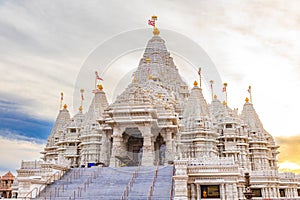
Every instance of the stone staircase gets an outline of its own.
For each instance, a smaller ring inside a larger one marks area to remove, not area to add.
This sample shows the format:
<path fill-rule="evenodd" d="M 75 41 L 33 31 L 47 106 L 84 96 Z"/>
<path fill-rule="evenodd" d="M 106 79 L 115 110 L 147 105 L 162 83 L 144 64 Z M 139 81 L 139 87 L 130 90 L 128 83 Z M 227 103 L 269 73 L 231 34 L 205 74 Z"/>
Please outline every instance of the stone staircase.
<path fill-rule="evenodd" d="M 147 167 L 141 166 L 138 170 L 138 172 L 126 195 L 124 195 L 124 190 L 129 183 L 138 167 L 123 167 L 119 168 L 103 167 L 81 168 L 76 168 L 72 169 L 61 179 L 46 187 L 46 189 L 40 193 L 40 196 L 35 199 L 48 200 L 63 200 L 86 199 L 116 200 L 124 199 L 133 200 L 143 200 L 148 199 L 149 191 L 154 179 L 156 167 Z M 172 176 L 173 166 L 159 166 L 156 180 L 154 185 L 151 199 L 156 200 L 170 200 L 170 193 L 172 185 Z"/>

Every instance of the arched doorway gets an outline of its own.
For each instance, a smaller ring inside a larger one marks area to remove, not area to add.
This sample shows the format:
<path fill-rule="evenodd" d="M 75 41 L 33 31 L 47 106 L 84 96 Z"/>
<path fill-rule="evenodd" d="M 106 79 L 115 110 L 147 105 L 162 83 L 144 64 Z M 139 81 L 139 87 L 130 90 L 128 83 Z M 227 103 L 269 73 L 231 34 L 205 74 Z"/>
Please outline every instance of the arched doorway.
<path fill-rule="evenodd" d="M 165 161 L 165 152 L 166 148 L 165 144 L 166 146 L 164 139 L 161 135 L 160 132 L 159 134 L 156 138 L 155 143 L 154 141 L 155 155 L 155 164 L 163 165 Z"/>
<path fill-rule="evenodd" d="M 124 140 L 127 153 L 127 161 L 123 160 L 125 165 L 130 166 L 137 166 L 141 160 L 143 143 L 144 140 L 143 139 L 142 133 L 140 132 L 138 128 L 126 128 L 123 134 L 122 133 L 123 140 Z"/>

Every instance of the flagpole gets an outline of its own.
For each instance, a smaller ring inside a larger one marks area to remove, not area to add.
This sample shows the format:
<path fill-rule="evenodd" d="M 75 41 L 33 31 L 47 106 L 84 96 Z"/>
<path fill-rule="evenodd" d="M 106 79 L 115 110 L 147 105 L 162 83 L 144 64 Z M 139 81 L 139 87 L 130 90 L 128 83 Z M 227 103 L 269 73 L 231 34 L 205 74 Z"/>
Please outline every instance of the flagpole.
<path fill-rule="evenodd" d="M 248 89 L 248 91 L 250 95 L 250 101 L 253 105 L 252 99 L 252 95 L 251 86 L 249 86 Z"/>
<path fill-rule="evenodd" d="M 95 71 L 95 76 L 96 74 L 95 79 L 95 89 L 97 89 L 97 77 L 98 73 L 99 72 Z"/>
<path fill-rule="evenodd" d="M 81 101 L 80 108 L 82 109 L 84 97 L 83 95 L 84 91 L 84 89 L 80 89 L 81 97 Z"/>
<path fill-rule="evenodd" d="M 60 95 L 61 95 L 60 102 L 60 111 L 62 108 L 63 96 L 63 92 L 61 92 Z"/>
<path fill-rule="evenodd" d="M 212 101 L 214 96 L 213 85 L 214 81 L 212 80 L 210 80 L 211 93 Z"/>
<path fill-rule="evenodd" d="M 200 66 L 198 70 L 200 70 L 198 72 L 200 84 L 199 82 L 200 89 L 202 89 L 202 81 L 201 72 L 201 68 Z"/>
<path fill-rule="evenodd" d="M 153 15 L 152 18 L 153 21 L 155 22 L 153 27 L 154 27 L 155 29 L 156 25 L 157 16 Z"/>
<path fill-rule="evenodd" d="M 225 92 L 225 96 L 226 106 L 228 105 L 228 101 L 227 88 L 227 83 L 224 83 Z"/>

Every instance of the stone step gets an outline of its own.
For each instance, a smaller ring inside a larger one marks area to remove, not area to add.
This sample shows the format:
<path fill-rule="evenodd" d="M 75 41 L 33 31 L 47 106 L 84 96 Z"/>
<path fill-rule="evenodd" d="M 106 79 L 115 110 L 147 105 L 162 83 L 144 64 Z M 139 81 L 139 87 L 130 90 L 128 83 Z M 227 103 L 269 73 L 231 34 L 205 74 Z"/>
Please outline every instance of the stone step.
<path fill-rule="evenodd" d="M 69 198 L 74 199 L 74 190 L 75 192 L 75 199 L 94 199 L 109 200 L 120 199 L 125 188 L 128 184 L 133 174 L 137 167 L 123 167 L 119 168 L 103 167 L 102 168 L 96 167 L 90 168 L 75 168 L 70 170 L 62 179 L 57 181 L 50 185 L 48 185 L 45 191 L 41 193 L 39 199 L 50 199 L 50 191 L 51 193 L 51 200 L 68 200 Z M 129 193 L 128 200 L 142 200 L 147 199 L 149 190 L 153 180 L 156 167 L 140 167 L 139 172 Z M 159 200 L 169 199 L 170 191 L 172 184 L 172 167 L 160 167 L 155 185 L 152 199 Z M 92 176 L 92 183 L 86 184 L 86 192 L 84 192 L 84 183 Z M 73 180 L 68 182 L 68 187 L 66 188 L 66 181 L 71 179 Z M 81 188 L 81 195 L 78 195 L 79 188 Z M 64 191 L 61 190 L 64 184 Z M 77 175 L 80 171 L 80 176 Z M 58 187 L 59 191 L 59 197 L 58 194 Z"/>

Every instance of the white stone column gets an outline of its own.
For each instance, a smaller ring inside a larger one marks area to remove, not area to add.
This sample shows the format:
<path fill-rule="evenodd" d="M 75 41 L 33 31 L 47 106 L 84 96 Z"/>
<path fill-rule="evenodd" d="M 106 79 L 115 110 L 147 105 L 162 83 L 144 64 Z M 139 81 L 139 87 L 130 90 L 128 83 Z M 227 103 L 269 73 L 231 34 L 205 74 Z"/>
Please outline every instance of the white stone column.
<path fill-rule="evenodd" d="M 201 198 L 201 191 L 200 184 L 196 184 L 196 188 L 197 200 L 200 200 Z"/>
<path fill-rule="evenodd" d="M 188 196 L 187 184 L 188 178 L 187 171 L 187 167 L 188 163 L 185 161 L 174 161 L 176 173 L 175 176 L 173 176 L 175 188 L 174 200 L 188 200 L 187 194 Z"/>
<path fill-rule="evenodd" d="M 113 167 L 117 167 L 119 166 L 119 162 L 115 157 L 117 154 L 118 156 L 121 149 L 121 145 L 122 137 L 119 135 L 114 135 L 113 138 L 113 143 L 112 154 L 110 160 L 110 166 Z"/>
<path fill-rule="evenodd" d="M 277 188 L 273 188 L 273 196 L 271 197 L 275 198 L 278 197 L 277 192 Z"/>
<path fill-rule="evenodd" d="M 125 151 L 124 153 L 122 142 L 123 142 L 122 135 L 123 131 L 124 133 L 124 129 L 120 127 L 115 127 L 113 130 L 113 136 L 112 134 L 113 139 L 112 156 L 111 154 L 110 162 L 110 166 L 113 167 L 118 167 L 119 165 L 119 160 L 116 159 L 115 156 L 120 156 L 121 154 L 128 153 Z"/>
<path fill-rule="evenodd" d="M 233 194 L 233 199 L 238 199 L 238 191 L 236 183 L 233 183 L 232 186 L 233 192 L 232 190 Z"/>
<path fill-rule="evenodd" d="M 268 188 L 268 190 L 269 198 L 270 198 L 274 195 L 272 194 L 273 192 L 272 188 Z"/>
<path fill-rule="evenodd" d="M 154 155 L 153 155 L 154 153 L 152 149 L 153 149 L 152 146 L 151 136 L 149 134 L 148 136 L 144 136 L 143 150 L 142 163 L 143 166 L 152 166 L 154 165 L 153 161 L 154 163 Z"/>
<path fill-rule="evenodd" d="M 265 198 L 266 198 L 265 188 L 261 188 L 262 197 Z"/>
<path fill-rule="evenodd" d="M 221 184 L 220 192 L 221 194 L 221 200 L 225 200 L 225 189 L 224 184 L 225 183 Z"/>
<path fill-rule="evenodd" d="M 243 192 L 243 188 L 242 187 L 238 187 L 238 199 L 243 199 L 244 197 Z"/>
<path fill-rule="evenodd" d="M 109 142 L 107 137 L 107 133 L 106 132 L 102 132 L 101 147 L 100 155 L 100 159 L 99 161 L 106 164 L 107 166 L 108 162 L 107 157 L 109 154 Z"/>
<path fill-rule="evenodd" d="M 196 200 L 196 193 L 195 184 L 192 183 L 191 186 L 191 200 Z"/>
<path fill-rule="evenodd" d="M 172 132 L 170 130 L 166 130 L 166 136 L 165 140 L 166 144 L 165 159 L 165 163 L 166 162 L 174 160 L 172 153 L 173 152 L 172 143 Z"/>
<path fill-rule="evenodd" d="M 294 188 L 294 197 L 298 197 L 298 195 L 297 188 Z"/>

